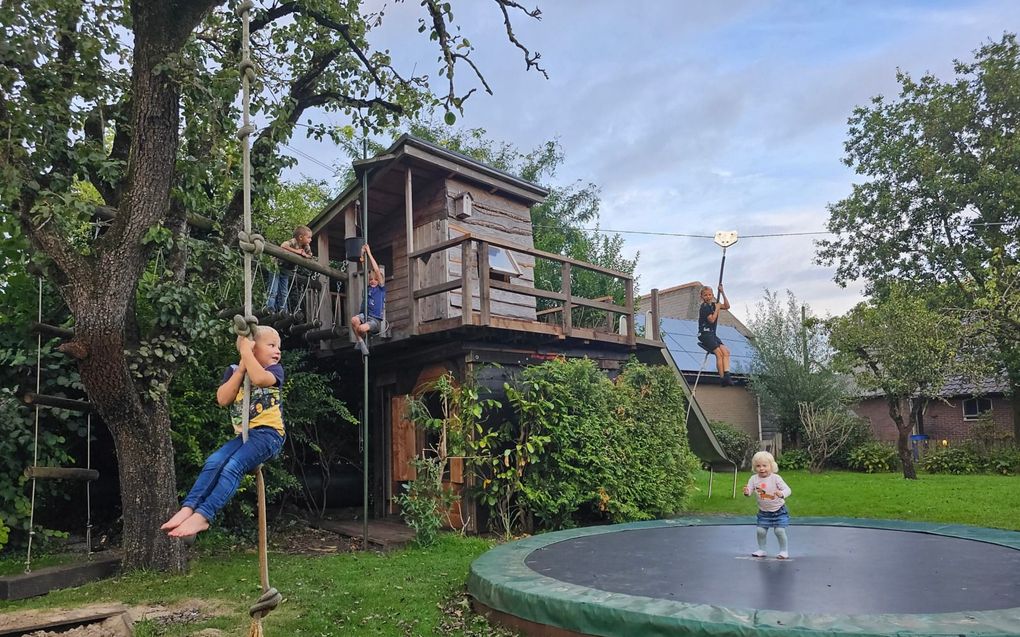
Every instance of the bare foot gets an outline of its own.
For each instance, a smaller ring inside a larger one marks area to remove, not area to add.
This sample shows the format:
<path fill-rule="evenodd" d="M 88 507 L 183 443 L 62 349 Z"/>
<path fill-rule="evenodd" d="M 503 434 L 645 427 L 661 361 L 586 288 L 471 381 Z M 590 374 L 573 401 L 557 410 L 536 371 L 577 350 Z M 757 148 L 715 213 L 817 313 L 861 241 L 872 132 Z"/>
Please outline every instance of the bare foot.
<path fill-rule="evenodd" d="M 187 519 L 193 515 L 194 511 L 191 507 L 182 507 L 179 511 L 160 527 L 160 530 L 167 531 L 173 530 Z"/>
<path fill-rule="evenodd" d="M 174 529 L 168 533 L 169 536 L 183 538 L 196 535 L 196 534 L 209 528 L 209 524 L 206 518 L 201 514 L 196 512 Z"/>

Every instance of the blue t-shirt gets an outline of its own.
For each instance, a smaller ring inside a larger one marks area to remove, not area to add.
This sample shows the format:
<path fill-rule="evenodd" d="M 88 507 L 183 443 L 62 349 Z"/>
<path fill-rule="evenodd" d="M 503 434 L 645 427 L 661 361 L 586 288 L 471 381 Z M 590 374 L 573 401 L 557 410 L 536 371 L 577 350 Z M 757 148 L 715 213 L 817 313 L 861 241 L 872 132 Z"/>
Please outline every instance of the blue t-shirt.
<path fill-rule="evenodd" d="M 384 309 L 386 294 L 386 289 L 384 285 L 378 285 L 376 286 L 369 286 L 368 291 L 368 311 L 367 316 L 381 320 L 383 319 Z M 362 300 L 361 313 L 365 314 L 364 300 Z"/>
<path fill-rule="evenodd" d="M 249 428 L 264 426 L 272 427 L 283 436 L 285 430 L 282 415 L 282 404 L 281 391 L 284 381 L 284 371 L 281 365 L 277 363 L 266 368 L 276 379 L 275 384 L 269 387 L 258 387 L 253 384 L 251 388 L 251 398 L 249 408 Z M 231 407 L 231 419 L 236 433 L 241 433 L 242 423 L 243 383 Z M 221 382 L 222 386 L 233 374 L 238 365 L 230 365 L 225 371 Z"/>

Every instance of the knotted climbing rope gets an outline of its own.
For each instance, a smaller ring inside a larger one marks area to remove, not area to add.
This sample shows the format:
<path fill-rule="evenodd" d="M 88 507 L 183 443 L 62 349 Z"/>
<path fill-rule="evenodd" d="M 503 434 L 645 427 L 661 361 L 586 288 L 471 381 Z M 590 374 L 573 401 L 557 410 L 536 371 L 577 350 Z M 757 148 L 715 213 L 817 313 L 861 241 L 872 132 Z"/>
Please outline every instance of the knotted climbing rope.
<path fill-rule="evenodd" d="M 243 204 L 244 230 L 238 233 L 238 242 L 244 254 L 244 315 L 235 315 L 232 321 L 236 335 L 255 339 L 258 327 L 258 319 L 253 315 L 252 290 L 253 285 L 252 258 L 262 253 L 266 241 L 262 236 L 252 231 L 251 206 L 251 174 L 250 137 L 256 129 L 250 122 L 250 97 L 251 85 L 255 79 L 255 68 L 250 58 L 250 14 L 254 4 L 249 0 L 243 0 L 235 12 L 242 18 L 241 59 L 239 66 L 242 82 L 242 124 L 237 134 L 242 146 L 243 180 Z M 265 485 L 261 464 L 255 470 L 258 505 L 258 547 L 260 578 L 262 594 L 249 610 L 252 621 L 249 637 L 263 637 L 262 619 L 278 606 L 282 598 L 281 594 L 269 584 Z M 244 442 L 248 440 L 251 378 L 246 374 L 244 379 L 242 411 L 242 438 Z"/>

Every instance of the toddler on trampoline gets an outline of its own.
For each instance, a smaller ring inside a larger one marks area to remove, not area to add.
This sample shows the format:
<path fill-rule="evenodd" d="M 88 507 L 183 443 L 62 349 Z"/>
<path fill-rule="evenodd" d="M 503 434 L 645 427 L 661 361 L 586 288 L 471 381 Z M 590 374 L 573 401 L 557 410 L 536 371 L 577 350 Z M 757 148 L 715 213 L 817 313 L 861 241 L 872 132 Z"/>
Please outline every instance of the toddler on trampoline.
<path fill-rule="evenodd" d="M 778 475 L 778 466 L 774 458 L 769 452 L 761 451 L 752 456 L 752 467 L 754 471 L 743 491 L 744 496 L 749 496 L 754 492 L 759 507 L 756 530 L 758 549 L 751 554 L 755 557 L 765 557 L 767 532 L 769 528 L 774 529 L 779 545 L 780 550 L 777 556 L 780 560 L 789 558 L 786 529 L 789 524 L 789 513 L 785 505 L 785 499 L 791 495 L 792 491 L 782 478 Z"/>

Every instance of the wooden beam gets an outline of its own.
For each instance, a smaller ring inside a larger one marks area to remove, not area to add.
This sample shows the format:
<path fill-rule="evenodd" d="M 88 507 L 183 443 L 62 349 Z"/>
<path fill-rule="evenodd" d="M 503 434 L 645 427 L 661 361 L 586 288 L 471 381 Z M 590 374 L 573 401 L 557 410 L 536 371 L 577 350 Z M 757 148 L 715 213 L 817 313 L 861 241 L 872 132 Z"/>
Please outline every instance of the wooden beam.
<path fill-rule="evenodd" d="M 473 238 L 469 232 L 460 236 L 452 238 L 412 252 L 409 256 L 413 258 L 418 258 L 433 254 L 456 246 Z"/>
<path fill-rule="evenodd" d="M 570 337 L 572 329 L 572 307 L 573 305 L 571 295 L 571 264 L 568 262 L 563 262 L 561 268 L 561 289 L 565 297 L 563 307 L 562 324 L 564 336 Z"/>
<path fill-rule="evenodd" d="M 49 567 L 36 570 L 31 573 L 0 577 L 0 599 L 15 600 L 42 595 L 57 589 L 76 587 L 86 583 L 110 577 L 119 572 L 122 558 L 118 555 L 101 557 L 95 556 L 88 562 Z"/>
<path fill-rule="evenodd" d="M 99 479 L 99 471 L 94 469 L 39 466 L 34 466 L 26 468 L 24 475 L 30 479 L 59 479 L 77 481 L 94 481 Z"/>
<path fill-rule="evenodd" d="M 473 243 L 468 240 L 461 244 L 462 251 L 461 260 L 461 282 L 462 294 L 461 298 L 462 322 L 465 326 L 472 324 L 473 310 L 473 297 L 471 273 Z"/>
<path fill-rule="evenodd" d="M 485 241 L 479 241 L 477 252 L 479 280 L 480 320 L 480 325 L 487 326 L 491 324 L 491 285 L 489 258 L 489 244 Z"/>
<path fill-rule="evenodd" d="M 90 402 L 43 394 L 39 394 L 32 392 L 27 392 L 21 396 L 21 400 L 27 405 L 34 405 L 66 409 L 74 411 L 87 412 L 91 411 L 91 407 Z"/>
<path fill-rule="evenodd" d="M 657 288 L 653 288 L 650 295 L 651 303 L 651 331 L 649 332 L 646 324 L 646 333 L 651 335 L 651 340 L 656 341 L 662 340 L 660 335 L 659 304 L 659 291 Z"/>
<path fill-rule="evenodd" d="M 408 279 L 408 291 L 413 291 L 417 286 L 417 279 L 416 260 L 412 255 L 414 251 L 413 202 L 413 190 L 412 171 L 409 165 L 406 169 L 404 201 L 405 211 L 406 252 Z M 418 301 L 412 296 L 409 300 L 409 313 L 410 331 L 412 335 L 417 334 L 418 322 Z"/>
<path fill-rule="evenodd" d="M 632 347 L 636 347 L 636 336 L 634 316 L 634 283 L 632 278 L 627 278 L 625 282 L 626 298 L 625 302 L 627 311 L 625 315 L 628 328 L 627 339 L 628 345 Z"/>
<path fill-rule="evenodd" d="M 308 259 L 292 253 L 274 244 L 267 242 L 264 247 L 264 252 L 274 257 L 287 262 L 324 275 L 334 280 L 341 281 L 345 281 L 347 276 L 345 273 L 320 263 L 313 259 Z"/>
<path fill-rule="evenodd" d="M 562 293 L 546 291 L 536 288 L 517 285 L 497 280 L 493 280 L 489 282 L 491 287 L 497 289 L 533 297 L 549 299 L 564 302 L 566 297 Z"/>
<path fill-rule="evenodd" d="M 456 289 L 461 288 L 462 284 L 462 279 L 455 279 L 455 280 L 431 286 L 418 290 L 413 293 L 413 298 L 418 299 L 449 291 Z"/>

